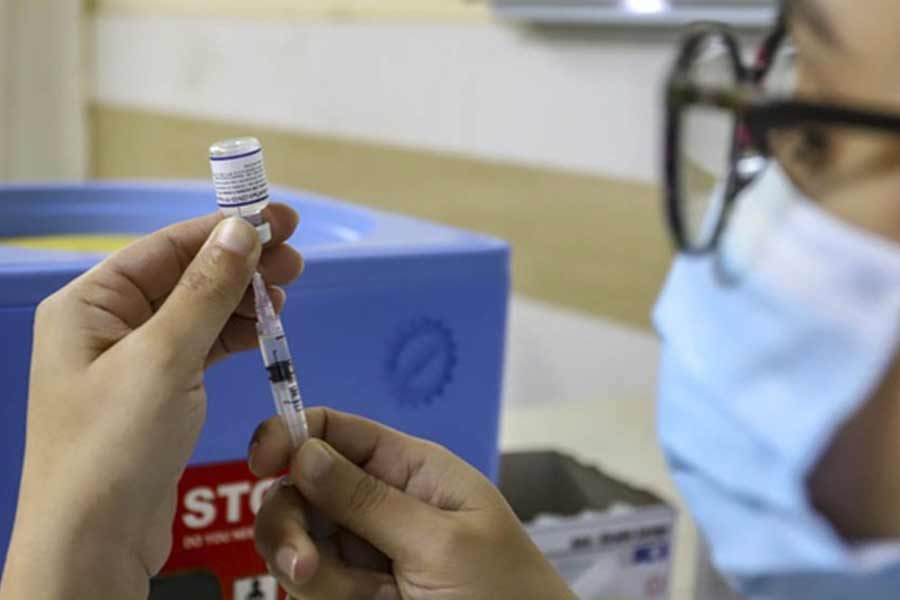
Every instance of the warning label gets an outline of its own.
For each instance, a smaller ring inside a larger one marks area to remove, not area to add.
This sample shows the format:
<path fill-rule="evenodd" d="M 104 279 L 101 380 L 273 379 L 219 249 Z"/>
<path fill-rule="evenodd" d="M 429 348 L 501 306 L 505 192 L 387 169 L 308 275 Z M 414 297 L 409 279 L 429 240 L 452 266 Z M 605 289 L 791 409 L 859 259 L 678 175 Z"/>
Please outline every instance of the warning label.
<path fill-rule="evenodd" d="M 256 552 L 253 535 L 254 517 L 262 502 L 263 495 L 275 480 L 255 478 L 243 461 L 239 462 L 191 467 L 186 470 L 179 485 L 179 502 L 173 529 L 173 551 L 157 583 L 151 600 L 167 600 L 188 597 L 197 600 L 274 600 L 279 597 L 277 583 L 268 573 L 265 563 Z M 202 593 L 197 585 L 201 579 L 207 582 Z M 214 579 L 217 586 L 207 584 Z"/>

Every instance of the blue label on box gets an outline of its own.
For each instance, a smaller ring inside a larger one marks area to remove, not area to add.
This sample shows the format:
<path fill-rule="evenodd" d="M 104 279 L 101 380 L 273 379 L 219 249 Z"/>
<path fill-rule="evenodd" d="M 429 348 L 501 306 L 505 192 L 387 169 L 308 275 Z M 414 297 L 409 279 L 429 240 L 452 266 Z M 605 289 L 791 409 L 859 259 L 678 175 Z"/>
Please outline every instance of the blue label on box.
<path fill-rule="evenodd" d="M 669 553 L 669 548 L 668 544 L 651 545 L 641 546 L 635 549 L 633 559 L 633 563 L 638 564 L 647 564 L 659 562 L 668 559 Z"/>

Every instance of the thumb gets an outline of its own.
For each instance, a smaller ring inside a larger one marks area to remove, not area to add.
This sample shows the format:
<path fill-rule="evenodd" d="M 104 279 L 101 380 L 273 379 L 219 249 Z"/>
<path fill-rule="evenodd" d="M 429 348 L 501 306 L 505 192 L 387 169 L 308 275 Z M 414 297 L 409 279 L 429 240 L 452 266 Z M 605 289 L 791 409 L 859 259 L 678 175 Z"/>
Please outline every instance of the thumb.
<path fill-rule="evenodd" d="M 205 358 L 246 292 L 261 253 L 261 246 L 255 229 L 241 218 L 233 217 L 220 222 L 195 257 L 161 308 L 147 324 L 147 330 L 165 340 L 182 357 L 189 360 L 193 357 Z"/>
<path fill-rule="evenodd" d="M 428 534 L 440 528 L 439 519 L 443 518 L 441 511 L 367 473 L 341 455 L 324 441 L 313 439 L 303 445 L 291 467 L 292 478 L 304 497 L 327 517 L 370 543 L 392 560 L 404 562 L 409 560 L 423 540 L 428 539 Z"/>

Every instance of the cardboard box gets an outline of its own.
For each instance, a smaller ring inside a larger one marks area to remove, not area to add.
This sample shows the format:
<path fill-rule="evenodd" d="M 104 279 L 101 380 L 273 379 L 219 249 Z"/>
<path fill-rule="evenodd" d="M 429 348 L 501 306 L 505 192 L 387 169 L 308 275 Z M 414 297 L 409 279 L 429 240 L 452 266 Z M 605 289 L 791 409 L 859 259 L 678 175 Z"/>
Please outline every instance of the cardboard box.
<path fill-rule="evenodd" d="M 500 488 L 534 540 L 582 600 L 666 600 L 668 593 L 676 511 L 652 493 L 634 488 L 568 456 L 553 451 L 537 451 L 505 454 L 501 461 Z"/>

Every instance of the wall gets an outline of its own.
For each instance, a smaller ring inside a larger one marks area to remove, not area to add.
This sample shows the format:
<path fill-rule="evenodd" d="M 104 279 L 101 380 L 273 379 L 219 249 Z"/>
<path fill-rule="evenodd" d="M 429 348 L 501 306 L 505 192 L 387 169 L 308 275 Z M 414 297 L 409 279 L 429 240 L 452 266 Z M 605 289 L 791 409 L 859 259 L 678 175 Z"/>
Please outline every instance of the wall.
<path fill-rule="evenodd" d="M 290 168 L 273 174 L 276 181 L 502 235 L 516 244 L 516 290 L 539 299 L 644 327 L 670 257 L 655 184 L 660 124 L 658 90 L 671 47 L 665 37 L 631 40 L 605 33 L 522 30 L 487 22 L 385 20 L 374 26 L 354 20 L 302 19 L 238 19 L 225 9 L 214 18 L 114 10 L 95 17 L 94 132 L 101 135 L 95 165 L 99 176 L 165 175 L 173 172 L 204 177 L 199 148 L 220 132 L 269 131 L 290 146 L 280 155 L 290 159 Z M 192 132 L 192 136 L 164 141 L 157 136 L 144 142 L 134 131 Z M 346 161 L 352 157 L 354 177 L 347 177 Z M 140 127 L 126 126 L 131 114 Z"/>
<path fill-rule="evenodd" d="M 179 17 L 148 19 L 115 13 L 96 19 L 97 65 L 95 97 L 99 102 L 267 126 L 286 130 L 351 138 L 649 182 L 656 182 L 660 120 L 658 91 L 672 52 L 669 38 L 609 39 L 610 33 L 520 29 L 488 23 L 383 23 L 376 27 L 361 22 L 249 21 L 220 16 L 214 20 Z"/>
<path fill-rule="evenodd" d="M 488 10 L 483 0 L 256 0 L 251 3 L 244 0 L 92 0 L 91 4 L 95 12 L 125 14 L 146 14 L 151 11 L 158 15 L 187 15 L 208 16 L 212 14 L 243 17 L 276 19 L 291 18 L 351 18 L 355 20 L 368 20 L 384 18 L 401 19 L 483 20 L 488 16 Z"/>
<path fill-rule="evenodd" d="M 79 179 L 87 173 L 84 77 L 84 54 L 80 0 L 4 0 L 0 5 L 0 179 Z"/>
<path fill-rule="evenodd" d="M 94 20 L 93 134 L 96 138 L 94 172 L 101 177 L 207 177 L 203 151 L 211 139 L 250 131 L 264 139 L 273 181 L 502 236 L 515 246 L 514 279 L 517 294 L 631 331 L 635 348 L 649 348 L 649 315 L 671 257 L 656 187 L 659 87 L 671 49 L 668 37 L 588 31 L 520 29 L 492 22 L 468 4 L 444 3 L 439 15 L 426 2 L 410 20 L 410 2 L 384 2 L 376 12 L 363 6 L 336 19 L 327 11 L 300 14 L 273 0 L 289 17 L 279 18 L 261 8 L 254 19 L 242 18 L 245 4 L 193 2 L 141 10 L 138 0 L 105 0 Z M 585 400 L 592 394 L 637 390 L 574 369 L 572 379 L 587 382 L 577 393 L 563 385 L 540 388 L 560 399 Z M 652 398 L 653 352 L 643 361 L 613 361 L 626 381 L 645 381 L 639 392 Z M 589 357 L 599 340 L 548 335 L 541 348 L 564 348 Z M 522 390 L 527 401 L 540 397 L 531 387 Z M 196 18 L 205 9 L 213 16 Z"/>
<path fill-rule="evenodd" d="M 11 87 L 10 74 L 13 66 L 11 57 L 13 50 L 9 33 L 11 26 L 11 4 L 7 2 L 0 2 L 0 181 L 8 178 L 8 166 L 9 160 L 7 139 L 10 135 L 10 113 L 9 108 L 11 100 Z"/>

